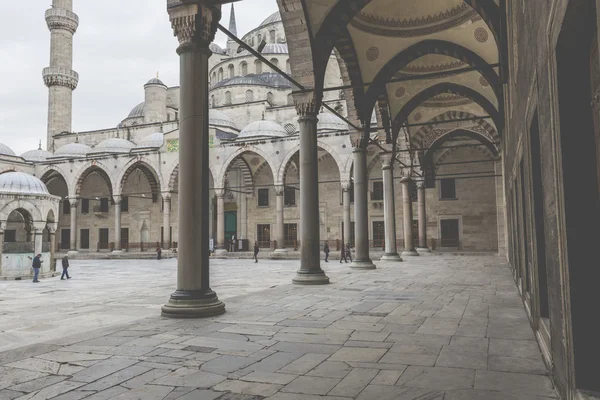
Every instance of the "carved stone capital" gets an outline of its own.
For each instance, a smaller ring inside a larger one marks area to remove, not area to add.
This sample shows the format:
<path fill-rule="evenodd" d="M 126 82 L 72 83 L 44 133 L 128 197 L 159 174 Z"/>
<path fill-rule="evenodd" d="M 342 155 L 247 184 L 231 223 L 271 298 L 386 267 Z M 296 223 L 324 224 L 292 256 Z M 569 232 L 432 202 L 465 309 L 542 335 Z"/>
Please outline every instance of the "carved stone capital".
<path fill-rule="evenodd" d="M 122 200 L 122 196 L 120 195 L 113 195 L 113 201 L 115 205 L 118 204 L 120 204 Z"/>
<path fill-rule="evenodd" d="M 390 152 L 383 152 L 379 155 L 382 165 L 382 169 L 384 170 L 393 168 L 393 162 L 395 161 L 394 154 Z"/>
<path fill-rule="evenodd" d="M 48 230 L 50 235 L 55 235 L 57 230 L 57 225 L 59 225 L 55 222 L 48 222 L 46 226 L 46 227 Z"/>
<path fill-rule="evenodd" d="M 342 181 L 341 183 L 341 187 L 343 192 L 347 192 L 351 190 L 352 189 L 352 185 L 351 181 Z"/>
<path fill-rule="evenodd" d="M 47 227 L 47 223 L 44 221 L 35 221 L 37 222 L 33 222 L 33 229 L 32 229 L 35 235 L 41 235 L 46 227 Z"/>
<path fill-rule="evenodd" d="M 294 104 L 296 108 L 297 113 L 300 118 L 307 117 L 315 117 L 318 115 L 321 104 L 321 100 L 316 98 L 312 93 L 308 94 L 294 94 Z"/>
<path fill-rule="evenodd" d="M 421 190 L 425 190 L 427 186 L 426 187 L 426 183 L 423 179 L 423 181 L 420 181 L 416 183 L 417 188 Z"/>
<path fill-rule="evenodd" d="M 180 54 L 187 51 L 193 50 L 197 46 L 207 51 L 210 44 L 214 39 L 221 16 L 221 5 L 215 5 L 208 6 L 204 4 L 200 4 L 176 2 L 170 2 L 173 4 L 168 4 L 168 11 L 174 35 L 177 36 L 180 45 L 177 51 Z"/>
<path fill-rule="evenodd" d="M 166 202 L 171 202 L 172 197 L 172 193 L 170 192 L 163 192 L 162 195 L 163 201 Z"/>
<path fill-rule="evenodd" d="M 78 206 L 80 199 L 78 198 L 69 198 L 69 203 L 71 208 L 76 208 Z"/>
<path fill-rule="evenodd" d="M 275 189 L 276 196 L 283 196 L 285 191 L 285 186 L 281 185 L 277 185 L 276 184 Z"/>
<path fill-rule="evenodd" d="M 224 198 L 226 192 L 224 188 L 215 188 L 214 190 L 217 198 Z"/>

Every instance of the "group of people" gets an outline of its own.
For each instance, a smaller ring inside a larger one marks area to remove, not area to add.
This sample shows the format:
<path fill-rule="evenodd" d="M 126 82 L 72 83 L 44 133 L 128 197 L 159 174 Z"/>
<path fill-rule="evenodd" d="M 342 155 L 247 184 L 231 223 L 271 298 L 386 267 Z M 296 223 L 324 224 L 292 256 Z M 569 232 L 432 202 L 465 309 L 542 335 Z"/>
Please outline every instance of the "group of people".
<path fill-rule="evenodd" d="M 343 245 L 341 246 L 340 255 L 340 264 L 343 261 L 347 263 L 349 258 L 350 262 L 352 262 L 352 260 L 351 246 L 348 242 L 345 246 Z M 328 258 L 330 253 L 330 249 L 327 240 L 324 245 L 324 249 L 323 249 L 325 256 L 325 262 L 328 262 Z"/>
<path fill-rule="evenodd" d="M 42 254 L 37 254 L 32 260 L 32 267 L 34 272 L 33 283 L 39 283 L 38 279 L 40 270 L 43 262 L 41 259 Z M 68 273 L 69 263 L 67 254 L 62 259 L 62 271 L 61 280 L 67 279 L 71 279 Z"/>

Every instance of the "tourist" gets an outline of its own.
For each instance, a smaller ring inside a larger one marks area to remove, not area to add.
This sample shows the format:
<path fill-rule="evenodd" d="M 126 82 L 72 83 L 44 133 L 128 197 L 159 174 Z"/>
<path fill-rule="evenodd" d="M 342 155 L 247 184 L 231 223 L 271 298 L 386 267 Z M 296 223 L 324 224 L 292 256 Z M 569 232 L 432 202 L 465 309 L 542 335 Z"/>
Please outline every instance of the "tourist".
<path fill-rule="evenodd" d="M 162 250 L 160 246 L 159 247 L 158 246 L 156 250 L 157 256 L 157 260 L 161 260 L 162 258 Z"/>
<path fill-rule="evenodd" d="M 257 256 L 259 252 L 259 247 L 257 242 L 255 240 L 254 249 L 254 255 L 255 263 L 259 262 L 258 261 Z"/>
<path fill-rule="evenodd" d="M 328 262 L 328 259 L 330 251 L 327 240 L 326 242 L 325 240 L 324 250 L 323 250 L 325 254 L 325 262 Z"/>
<path fill-rule="evenodd" d="M 38 278 L 42 262 L 41 258 L 41 254 L 38 254 L 33 258 L 32 267 L 34 271 L 34 275 L 33 282 L 35 283 L 39 283 L 39 282 Z"/>
<path fill-rule="evenodd" d="M 349 243 L 347 243 L 346 246 L 346 256 L 352 263 L 352 256 L 351 247 Z"/>
<path fill-rule="evenodd" d="M 67 279 L 70 279 L 70 277 L 68 273 L 69 264 L 68 257 L 66 254 L 62 259 L 62 271 L 61 280 L 64 280 L 65 276 L 66 276 Z"/>
<path fill-rule="evenodd" d="M 346 250 L 345 245 L 344 247 L 343 243 L 342 243 L 340 255 L 340 263 L 342 263 L 342 260 L 347 263 Z"/>

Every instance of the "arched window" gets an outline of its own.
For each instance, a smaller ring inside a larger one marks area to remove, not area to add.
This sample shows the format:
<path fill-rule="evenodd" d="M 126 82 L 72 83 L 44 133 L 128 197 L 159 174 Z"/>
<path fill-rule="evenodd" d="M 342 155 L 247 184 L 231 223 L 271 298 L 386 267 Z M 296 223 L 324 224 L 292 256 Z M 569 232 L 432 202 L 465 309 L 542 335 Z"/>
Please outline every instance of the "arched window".
<path fill-rule="evenodd" d="M 228 76 L 229 78 L 233 78 L 235 75 L 234 66 L 233 64 L 229 64 L 228 69 Z"/>
<path fill-rule="evenodd" d="M 290 61 L 288 58 L 286 61 L 286 73 L 289 75 L 291 75 L 291 66 Z"/>
<path fill-rule="evenodd" d="M 258 39 L 257 42 L 258 40 L 258 44 L 259 46 L 262 40 L 262 36 L 259 32 L 257 39 Z"/>
<path fill-rule="evenodd" d="M 286 127 L 284 127 L 288 134 L 292 135 L 293 134 L 297 131 L 295 124 L 289 123 L 284 126 Z"/>
<path fill-rule="evenodd" d="M 219 82 L 223 80 L 223 74 L 224 72 L 222 68 L 220 68 L 218 72 L 218 80 Z"/>
<path fill-rule="evenodd" d="M 271 30 L 270 33 L 270 42 L 272 43 L 276 43 L 276 32 L 275 30 Z"/>
<path fill-rule="evenodd" d="M 262 74 L 262 62 L 260 60 L 256 60 L 255 63 L 255 73 L 258 74 Z"/>
<path fill-rule="evenodd" d="M 254 100 L 254 95 L 252 90 L 247 90 L 245 96 L 246 102 L 253 102 Z"/>
<path fill-rule="evenodd" d="M 267 97 L 267 101 L 270 106 L 274 106 L 275 104 L 274 96 L 272 92 L 268 92 Z"/>
<path fill-rule="evenodd" d="M 216 72 L 213 71 L 211 83 L 213 85 L 217 83 L 217 77 Z"/>
<path fill-rule="evenodd" d="M 276 58 L 272 58 L 270 61 L 274 66 L 278 67 L 278 59 Z"/>
<path fill-rule="evenodd" d="M 242 76 L 246 76 L 248 73 L 247 63 L 245 61 L 240 64 L 241 77 Z"/>
<path fill-rule="evenodd" d="M 211 95 L 210 107 L 213 108 L 215 107 L 215 96 L 213 95 Z"/>
<path fill-rule="evenodd" d="M 293 96 L 292 94 L 288 94 L 287 99 L 287 104 L 290 105 L 294 105 L 294 101 Z"/>
<path fill-rule="evenodd" d="M 225 94 L 225 104 L 227 105 L 231 105 L 232 103 L 232 96 L 230 91 L 227 91 Z"/>

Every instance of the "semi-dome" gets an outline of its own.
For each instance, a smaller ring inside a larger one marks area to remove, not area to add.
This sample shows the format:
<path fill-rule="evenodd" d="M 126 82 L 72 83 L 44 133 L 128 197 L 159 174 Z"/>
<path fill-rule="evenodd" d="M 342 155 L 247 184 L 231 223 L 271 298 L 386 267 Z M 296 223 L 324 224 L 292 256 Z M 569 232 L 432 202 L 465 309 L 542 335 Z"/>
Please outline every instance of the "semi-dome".
<path fill-rule="evenodd" d="M 133 143 L 127 140 L 120 138 L 110 138 L 102 141 L 95 146 L 89 153 L 129 153 L 131 149 L 135 147 Z"/>
<path fill-rule="evenodd" d="M 280 22 L 282 21 L 281 15 L 279 11 L 276 12 L 272 14 L 263 21 L 259 26 L 260 27 L 273 23 Z"/>
<path fill-rule="evenodd" d="M 139 104 L 132 109 L 127 118 L 131 118 L 142 117 L 144 116 L 145 102 L 143 102 Z"/>
<path fill-rule="evenodd" d="M 143 138 L 136 147 L 137 148 L 159 148 L 163 145 L 164 141 L 164 134 L 160 132 L 158 132 L 149 135 Z"/>
<path fill-rule="evenodd" d="M 270 44 L 266 44 L 261 53 L 262 54 L 288 54 L 288 48 L 287 44 L 283 43 L 268 43 Z"/>
<path fill-rule="evenodd" d="M 12 149 L 6 145 L 1 143 L 0 144 L 0 155 L 3 155 L 16 156 L 16 155 Z"/>
<path fill-rule="evenodd" d="M 8 172 L 0 175 L 0 193 L 13 193 L 33 195 L 49 195 L 47 187 L 41 180 L 34 176 L 23 172 Z"/>
<path fill-rule="evenodd" d="M 84 144 L 75 142 L 76 143 L 70 143 L 65 145 L 61 147 L 55 151 L 54 156 L 71 157 L 84 157 L 91 151 L 90 147 Z"/>
<path fill-rule="evenodd" d="M 149 80 L 144 86 L 151 85 L 161 85 L 166 87 L 166 85 L 157 77 Z"/>
<path fill-rule="evenodd" d="M 213 85 L 212 90 L 219 88 L 238 85 L 247 86 L 265 86 L 275 88 L 285 88 L 283 89 L 291 88 L 291 85 L 288 80 L 278 73 L 269 73 L 255 74 L 249 74 L 245 76 L 239 76 L 223 80 Z"/>
<path fill-rule="evenodd" d="M 38 149 L 28 151 L 22 154 L 21 157 L 28 161 L 39 162 L 47 160 L 47 158 L 52 156 L 52 153 L 49 152 L 41 149 L 42 148 L 38 148 Z"/>
<path fill-rule="evenodd" d="M 238 129 L 235 123 L 231 117 L 227 114 L 225 112 L 214 109 L 209 109 L 209 124 L 215 126 L 220 126 L 229 128 L 237 130 Z"/>
<path fill-rule="evenodd" d="M 322 112 L 318 114 L 318 119 L 317 132 L 322 133 L 336 131 L 346 131 L 349 129 L 347 123 L 336 115 L 326 112 Z"/>
<path fill-rule="evenodd" d="M 285 137 L 289 135 L 284 128 L 275 122 L 266 120 L 261 120 L 253 122 L 248 125 L 242 130 L 238 136 L 238 138 L 270 137 Z"/>
<path fill-rule="evenodd" d="M 210 43 L 209 48 L 213 53 L 220 54 L 224 54 L 228 53 L 217 44 L 213 42 Z"/>

